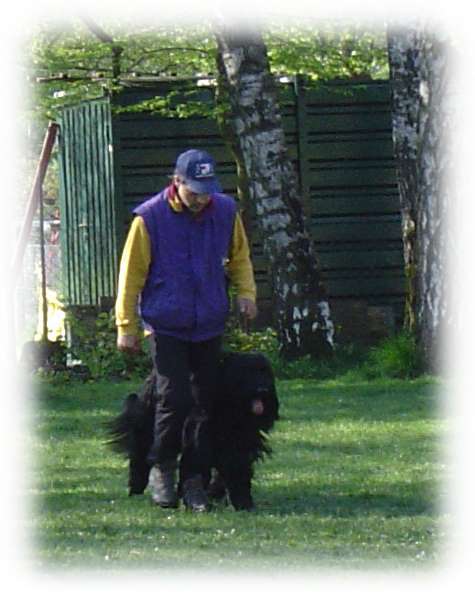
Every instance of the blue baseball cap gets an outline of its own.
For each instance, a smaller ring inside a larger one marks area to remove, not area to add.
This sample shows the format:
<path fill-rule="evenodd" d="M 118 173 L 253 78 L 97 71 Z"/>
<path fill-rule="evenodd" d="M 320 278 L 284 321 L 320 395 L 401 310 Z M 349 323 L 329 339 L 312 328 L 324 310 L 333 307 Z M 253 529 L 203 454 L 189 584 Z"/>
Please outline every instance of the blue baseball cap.
<path fill-rule="evenodd" d="M 192 192 L 200 194 L 208 194 L 221 192 L 222 188 L 215 176 L 215 162 L 211 155 L 203 150 L 189 149 L 178 156 L 175 167 L 175 174 L 181 177 L 184 184 L 190 188 Z"/>

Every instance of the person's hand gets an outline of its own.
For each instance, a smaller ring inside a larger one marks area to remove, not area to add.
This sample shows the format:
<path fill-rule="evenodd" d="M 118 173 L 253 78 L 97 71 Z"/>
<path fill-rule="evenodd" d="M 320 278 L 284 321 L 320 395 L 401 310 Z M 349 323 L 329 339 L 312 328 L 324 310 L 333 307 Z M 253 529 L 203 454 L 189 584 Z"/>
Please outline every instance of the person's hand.
<path fill-rule="evenodd" d="M 119 351 L 133 353 L 139 352 L 140 348 L 139 340 L 136 335 L 121 335 L 119 334 L 117 338 L 117 347 Z"/>
<path fill-rule="evenodd" d="M 255 303 L 251 299 L 243 298 L 237 298 L 237 304 L 239 315 L 245 319 L 249 319 L 251 320 L 256 318 L 257 314 L 257 307 Z"/>

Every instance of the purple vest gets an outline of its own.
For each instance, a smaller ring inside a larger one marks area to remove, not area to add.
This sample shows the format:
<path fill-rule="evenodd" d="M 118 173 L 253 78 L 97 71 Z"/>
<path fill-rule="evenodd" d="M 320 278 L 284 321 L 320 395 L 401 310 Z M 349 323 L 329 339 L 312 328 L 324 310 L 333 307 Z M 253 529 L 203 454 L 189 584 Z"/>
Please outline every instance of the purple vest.
<path fill-rule="evenodd" d="M 143 218 L 151 241 L 151 263 L 146 283 L 141 295 L 140 306 L 141 316 L 147 326 L 152 328 L 156 333 L 169 335 L 185 340 L 199 342 L 223 334 L 229 310 L 227 283 L 224 266 L 228 258 L 237 208 L 234 199 L 222 194 L 213 194 L 211 204 L 200 214 L 194 215 L 186 209 L 181 212 L 175 212 L 168 203 L 168 188 L 135 208 L 134 213 Z"/>

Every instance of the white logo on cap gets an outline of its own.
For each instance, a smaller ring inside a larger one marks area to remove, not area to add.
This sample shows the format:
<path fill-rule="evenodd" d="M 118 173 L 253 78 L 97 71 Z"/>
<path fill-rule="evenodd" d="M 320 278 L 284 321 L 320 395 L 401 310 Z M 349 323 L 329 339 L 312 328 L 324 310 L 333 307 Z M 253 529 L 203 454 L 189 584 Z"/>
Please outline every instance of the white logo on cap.
<path fill-rule="evenodd" d="M 214 176 L 214 172 L 213 165 L 212 163 L 197 163 L 195 167 L 195 178 L 205 178 Z"/>

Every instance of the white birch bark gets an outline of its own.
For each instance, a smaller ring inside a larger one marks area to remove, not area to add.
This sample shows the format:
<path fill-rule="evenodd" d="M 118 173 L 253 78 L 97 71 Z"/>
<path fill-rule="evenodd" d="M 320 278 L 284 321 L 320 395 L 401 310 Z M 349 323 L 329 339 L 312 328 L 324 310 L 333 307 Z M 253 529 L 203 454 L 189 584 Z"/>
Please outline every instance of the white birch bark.
<path fill-rule="evenodd" d="M 278 331 L 282 353 L 287 357 L 292 358 L 308 354 L 319 355 L 333 347 L 334 329 L 329 305 L 320 282 L 320 275 L 312 242 L 305 227 L 296 174 L 287 153 L 275 83 L 270 71 L 265 46 L 260 35 L 254 32 L 238 33 L 223 27 L 216 30 L 221 93 L 225 92 L 229 112 L 225 115 L 230 131 L 232 146 L 240 168 L 244 171 L 251 202 L 254 203 L 263 241 L 264 253 L 270 265 Z"/>
<path fill-rule="evenodd" d="M 437 370 L 440 364 L 442 338 L 451 319 L 449 303 L 448 247 L 450 234 L 448 213 L 449 195 L 447 180 L 450 158 L 450 141 L 446 132 L 450 130 L 450 117 L 447 98 L 449 91 L 448 66 L 449 52 L 443 39 L 420 26 L 389 31 L 388 44 L 392 89 L 393 135 L 399 182 L 403 231 L 404 254 L 408 287 L 408 301 L 406 313 L 406 327 L 415 333 L 429 369 Z"/>

